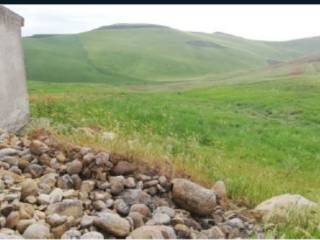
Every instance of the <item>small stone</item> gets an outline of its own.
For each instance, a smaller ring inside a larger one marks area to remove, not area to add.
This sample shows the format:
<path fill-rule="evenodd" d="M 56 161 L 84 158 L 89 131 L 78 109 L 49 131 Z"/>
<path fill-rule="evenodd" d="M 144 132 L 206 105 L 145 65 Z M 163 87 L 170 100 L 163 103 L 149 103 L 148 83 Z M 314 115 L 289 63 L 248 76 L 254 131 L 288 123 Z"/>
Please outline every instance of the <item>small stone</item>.
<path fill-rule="evenodd" d="M 226 187 L 223 181 L 219 180 L 221 181 L 217 181 L 212 188 L 212 189 L 220 199 L 225 199 L 227 198 L 227 194 Z"/>
<path fill-rule="evenodd" d="M 114 202 L 114 200 L 112 199 L 108 199 L 106 202 L 106 206 L 107 208 L 111 208 L 113 206 Z"/>
<path fill-rule="evenodd" d="M 35 204 L 37 202 L 37 198 L 34 196 L 30 196 L 32 195 L 28 196 L 25 198 L 25 202 L 32 204 Z"/>
<path fill-rule="evenodd" d="M 129 234 L 130 230 L 130 226 L 129 221 L 125 219 L 116 214 L 108 213 L 105 212 L 98 217 L 94 220 L 94 224 L 101 229 L 107 233 L 113 234 L 114 236 L 124 238 L 122 237 L 126 237 Z"/>
<path fill-rule="evenodd" d="M 18 163 L 18 167 L 22 170 L 23 170 L 29 165 L 29 161 L 23 158 L 20 158 Z"/>
<path fill-rule="evenodd" d="M 48 154 L 44 153 L 45 154 L 41 154 L 41 155 L 38 159 L 38 160 L 42 165 L 46 166 L 50 166 L 51 160 L 50 156 Z"/>
<path fill-rule="evenodd" d="M 23 234 L 23 237 L 27 239 L 46 239 L 51 238 L 50 231 L 49 227 L 45 224 L 38 222 L 40 223 L 34 223 L 27 227 Z"/>
<path fill-rule="evenodd" d="M 131 206 L 130 213 L 133 212 L 137 212 L 141 214 L 144 218 L 145 219 L 149 218 L 151 215 L 150 209 L 144 204 L 135 204 Z"/>
<path fill-rule="evenodd" d="M 202 233 L 204 233 L 206 237 L 206 238 L 213 239 L 225 239 L 225 235 L 220 229 L 218 226 L 215 226 L 211 227 L 211 228 L 207 230 L 203 230 Z"/>
<path fill-rule="evenodd" d="M 130 206 L 134 204 L 138 204 L 140 203 L 144 204 L 148 206 L 152 204 L 152 200 L 150 195 L 140 189 L 129 189 L 124 191 L 123 191 L 120 196 L 121 200 L 122 199 Z"/>
<path fill-rule="evenodd" d="M 20 219 L 19 212 L 15 211 L 12 211 L 8 216 L 6 220 L 6 227 L 11 228 L 11 229 L 15 228 L 18 223 Z"/>
<path fill-rule="evenodd" d="M 155 226 L 143 226 L 132 231 L 130 235 L 129 234 L 128 239 L 176 239 L 176 236 L 174 231 L 171 227 L 167 226 L 164 226 L 159 225 Z"/>
<path fill-rule="evenodd" d="M 136 187 L 136 183 L 134 178 L 133 177 L 129 177 L 125 179 L 125 184 L 124 182 L 125 187 L 130 188 L 135 188 Z"/>
<path fill-rule="evenodd" d="M 97 166 L 104 166 L 108 168 L 106 169 L 110 169 L 114 166 L 113 165 L 109 160 L 110 160 L 110 154 L 105 152 L 102 152 L 98 153 L 95 157 L 96 160 L 95 161 Z"/>
<path fill-rule="evenodd" d="M 15 231 L 11 230 L 12 229 L 4 228 L 6 229 L 1 229 L 0 235 L 0 239 L 23 239 L 23 237 Z"/>
<path fill-rule="evenodd" d="M 135 229 L 140 227 L 144 225 L 144 216 L 142 215 L 138 212 L 130 212 L 129 217 L 133 220 L 134 228 Z"/>
<path fill-rule="evenodd" d="M 144 190 L 149 194 L 153 196 L 156 195 L 157 191 L 157 188 L 155 187 L 151 187 Z"/>
<path fill-rule="evenodd" d="M 33 217 L 34 213 L 34 208 L 32 204 L 24 203 L 20 202 L 19 205 L 19 211 L 20 219 L 29 219 Z"/>
<path fill-rule="evenodd" d="M 114 195 L 117 195 L 123 191 L 124 189 L 124 177 L 122 176 L 118 176 L 114 177 L 110 177 L 109 182 L 110 180 L 111 187 L 110 185 L 111 189 L 111 193 Z"/>
<path fill-rule="evenodd" d="M 95 200 L 101 200 L 105 201 L 111 198 L 112 197 L 110 193 L 109 192 L 99 191 L 94 191 L 92 195 L 92 198 Z"/>
<path fill-rule="evenodd" d="M 0 216 L 0 229 L 5 227 L 6 223 L 6 218 L 4 216 Z"/>
<path fill-rule="evenodd" d="M 43 221 L 46 217 L 46 216 L 45 212 L 43 212 L 39 210 L 35 210 L 34 213 L 34 215 L 35 219 L 42 220 L 43 218 Z"/>
<path fill-rule="evenodd" d="M 74 217 L 70 216 L 71 217 L 68 217 L 66 222 L 56 227 L 51 228 L 51 232 L 52 232 L 55 238 L 61 238 L 63 234 L 69 230 L 71 229 L 69 228 L 76 226 L 77 222 Z"/>
<path fill-rule="evenodd" d="M 81 238 L 82 239 L 104 239 L 104 236 L 100 233 L 96 231 L 91 231 L 89 232 L 88 232 L 82 235 Z"/>
<path fill-rule="evenodd" d="M 87 147 L 81 147 L 80 152 L 81 155 L 85 155 L 91 151 L 91 148 Z"/>
<path fill-rule="evenodd" d="M 243 222 L 240 218 L 234 218 L 230 219 L 224 223 L 230 226 L 235 228 L 244 229 L 245 227 L 244 223 Z"/>
<path fill-rule="evenodd" d="M 144 182 L 144 188 L 149 188 L 157 185 L 159 182 L 158 180 L 152 180 Z"/>
<path fill-rule="evenodd" d="M 19 154 L 18 153 L 18 151 L 12 148 L 2 148 L 4 149 L 0 149 L 0 160 L 7 156 L 11 156 Z"/>
<path fill-rule="evenodd" d="M 159 178 L 159 182 L 162 187 L 167 187 L 168 183 L 168 181 L 166 177 L 164 176 L 160 176 Z"/>
<path fill-rule="evenodd" d="M 30 150 L 33 154 L 40 155 L 43 153 L 45 153 L 50 150 L 49 149 L 48 146 L 44 143 L 38 140 L 35 140 L 31 142 L 30 146 Z"/>
<path fill-rule="evenodd" d="M 191 235 L 191 231 L 190 230 L 186 225 L 182 224 L 176 224 L 174 227 L 174 229 L 178 237 L 184 239 L 189 239 Z"/>
<path fill-rule="evenodd" d="M 53 204 L 52 203 L 60 202 L 62 201 L 64 192 L 63 193 L 62 189 L 58 188 L 55 188 L 49 195 L 49 203 Z"/>
<path fill-rule="evenodd" d="M 153 215 L 152 220 L 155 225 L 165 225 L 169 224 L 171 220 L 169 216 L 167 214 L 158 212 Z"/>
<path fill-rule="evenodd" d="M 28 196 L 33 196 L 38 194 L 38 186 L 36 181 L 31 179 L 26 179 L 21 185 L 21 198 L 24 199 Z"/>
<path fill-rule="evenodd" d="M 80 224 L 82 228 L 87 228 L 93 225 L 94 217 L 86 215 L 84 215 L 81 220 Z"/>
<path fill-rule="evenodd" d="M 67 221 L 67 217 L 66 216 L 62 216 L 58 214 L 54 213 L 54 214 L 48 216 L 46 220 L 47 220 L 47 223 L 49 223 L 51 227 L 54 227 L 62 224 Z"/>
<path fill-rule="evenodd" d="M 4 162 L 8 163 L 10 166 L 17 166 L 19 161 L 19 158 L 10 156 L 5 156 L 7 157 L 3 157 L 1 161 Z"/>
<path fill-rule="evenodd" d="M 69 174 L 71 175 L 75 174 L 79 174 L 82 170 L 83 164 L 82 166 L 82 162 L 78 160 L 75 160 L 67 164 L 67 169 L 66 169 Z"/>
<path fill-rule="evenodd" d="M 13 166 L 9 168 L 9 172 L 10 171 L 16 174 L 21 175 L 22 173 L 21 168 L 20 170 L 17 166 Z"/>
<path fill-rule="evenodd" d="M 93 206 L 95 210 L 100 211 L 106 208 L 106 205 L 104 201 L 100 200 L 93 202 Z"/>
<path fill-rule="evenodd" d="M 115 175 L 125 175 L 133 173 L 135 170 L 135 168 L 133 164 L 129 162 L 125 161 L 119 161 L 112 169 L 112 173 Z"/>
<path fill-rule="evenodd" d="M 83 158 L 83 162 L 86 164 L 88 164 L 95 159 L 95 155 L 93 153 L 89 152 L 90 153 L 85 154 Z"/>
<path fill-rule="evenodd" d="M 68 216 L 72 216 L 75 218 L 82 216 L 83 211 L 82 206 L 82 202 L 78 200 L 70 199 L 66 199 L 68 200 L 64 200 L 61 202 L 54 203 L 49 205 L 47 209 L 47 215 L 50 215 L 56 213 L 60 215 Z"/>
<path fill-rule="evenodd" d="M 57 176 L 59 176 L 55 173 L 49 173 L 44 175 L 43 175 L 39 180 L 38 186 L 41 191 L 42 192 L 47 194 L 50 193 L 55 186 L 57 182 Z"/>
<path fill-rule="evenodd" d="M 16 227 L 16 228 L 19 232 L 20 233 L 22 234 L 25 230 L 26 228 L 32 224 L 36 223 L 36 220 L 34 219 L 23 219 L 19 221 Z"/>
<path fill-rule="evenodd" d="M 81 232 L 75 229 L 71 229 L 67 231 L 61 236 L 61 239 L 80 239 L 81 235 Z"/>
<path fill-rule="evenodd" d="M 141 174 L 139 174 L 138 179 L 142 181 L 148 181 L 152 179 L 153 178 L 147 175 Z"/>
<path fill-rule="evenodd" d="M 125 216 L 128 215 L 129 211 L 130 210 L 128 205 L 123 201 L 125 200 L 120 199 L 116 199 L 118 200 L 115 200 L 113 205 L 115 210 L 121 215 Z"/>
<path fill-rule="evenodd" d="M 154 211 L 154 215 L 156 213 L 163 213 L 167 215 L 171 218 L 175 216 L 175 210 L 169 207 L 163 206 L 159 207 Z"/>
<path fill-rule="evenodd" d="M 158 191 L 162 193 L 165 193 L 167 190 L 159 184 L 156 185 L 158 186 L 156 186 Z"/>
<path fill-rule="evenodd" d="M 44 169 L 43 167 L 37 164 L 31 164 L 26 167 L 26 171 L 30 173 L 32 176 L 32 177 L 36 178 L 40 177 L 43 173 Z"/>
<path fill-rule="evenodd" d="M 73 183 L 73 185 L 74 189 L 79 190 L 81 186 L 82 180 L 78 174 L 74 174 L 71 176 Z"/>
<path fill-rule="evenodd" d="M 56 170 L 60 170 L 62 168 L 61 164 L 56 160 L 58 159 L 52 158 L 50 161 L 50 162 L 49 166 L 54 169 Z"/>
<path fill-rule="evenodd" d="M 73 184 L 74 184 L 72 179 L 70 175 L 66 174 L 64 175 L 63 176 L 58 178 L 58 182 L 57 184 L 59 188 L 64 189 L 69 189 L 73 188 Z"/>
<path fill-rule="evenodd" d="M 56 154 L 56 158 L 59 162 L 64 163 L 66 161 L 66 157 L 64 153 L 63 152 L 59 152 L 57 153 Z"/>
<path fill-rule="evenodd" d="M 95 186 L 95 181 L 91 180 L 85 180 L 83 181 L 82 181 L 80 189 L 80 192 L 90 193 L 92 190 L 93 192 L 93 190 Z"/>

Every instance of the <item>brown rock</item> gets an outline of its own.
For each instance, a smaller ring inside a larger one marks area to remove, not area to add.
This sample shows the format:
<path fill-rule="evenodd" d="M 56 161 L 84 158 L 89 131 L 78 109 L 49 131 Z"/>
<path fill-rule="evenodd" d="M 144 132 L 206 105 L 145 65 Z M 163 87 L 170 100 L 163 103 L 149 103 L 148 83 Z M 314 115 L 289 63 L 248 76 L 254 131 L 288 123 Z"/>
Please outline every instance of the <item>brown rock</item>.
<path fill-rule="evenodd" d="M 143 226 L 132 231 L 130 235 L 129 234 L 128 239 L 175 239 L 176 237 L 174 230 L 171 227 L 167 226 L 157 225 L 159 226 Z"/>
<path fill-rule="evenodd" d="M 178 237 L 184 239 L 189 239 L 191 235 L 191 231 L 190 230 L 186 225 L 182 224 L 178 224 L 174 226 L 175 231 Z"/>
<path fill-rule="evenodd" d="M 13 229 L 15 228 L 18 223 L 20 219 L 19 212 L 16 211 L 12 211 L 8 216 L 6 220 L 6 227 Z"/>
<path fill-rule="evenodd" d="M 188 180 L 179 178 L 172 180 L 173 188 L 172 192 L 173 196 L 173 200 L 180 206 L 185 209 L 195 214 L 200 215 L 209 215 L 213 212 L 216 205 L 216 196 L 214 192 Z"/>
<path fill-rule="evenodd" d="M 120 217 L 119 215 L 110 213 L 103 213 L 98 217 L 94 220 L 94 224 L 101 229 L 106 232 L 112 234 L 117 237 L 125 237 L 129 234 L 130 230 L 130 226 L 129 221 L 125 219 Z"/>
<path fill-rule="evenodd" d="M 48 146 L 44 143 L 38 140 L 33 140 L 35 141 L 32 141 L 30 145 L 30 149 L 33 154 L 39 155 L 45 153 L 50 150 L 49 149 Z"/>
<path fill-rule="evenodd" d="M 132 220 L 133 221 L 134 229 L 138 228 L 144 225 L 144 216 L 142 215 L 138 212 L 130 212 L 129 216 Z"/>
<path fill-rule="evenodd" d="M 130 212 L 137 212 L 141 214 L 144 218 L 145 219 L 149 218 L 151 215 L 150 209 L 144 204 L 135 204 L 131 206 Z"/>
<path fill-rule="evenodd" d="M 36 220 L 34 219 L 23 219 L 19 221 L 16 227 L 16 228 L 19 232 L 20 233 L 22 234 L 25 230 L 26 228 L 32 224 L 36 223 Z"/>
<path fill-rule="evenodd" d="M 121 161 L 119 162 L 113 167 L 112 172 L 115 175 L 125 175 L 133 173 L 135 170 L 135 168 L 133 164 L 129 162 L 125 161 Z"/>
<path fill-rule="evenodd" d="M 34 196 L 38 195 L 38 185 L 36 181 L 31 179 L 26 179 L 26 180 L 22 182 L 21 187 L 21 199 L 23 200 L 28 196 Z"/>
<path fill-rule="evenodd" d="M 124 180 L 125 180 L 123 176 L 118 176 L 114 177 L 110 177 L 110 181 L 111 187 L 110 185 L 111 189 L 111 193 L 114 195 L 117 195 L 123 191 L 124 189 Z"/>
<path fill-rule="evenodd" d="M 33 217 L 34 213 L 34 208 L 32 204 L 24 203 L 20 202 L 19 205 L 19 211 L 20 219 L 29 219 Z"/>
<path fill-rule="evenodd" d="M 75 174 L 79 174 L 82 170 L 83 164 L 82 166 L 82 162 L 78 160 L 75 160 L 67 164 L 67 169 L 66 169 L 69 174 L 71 175 Z"/>

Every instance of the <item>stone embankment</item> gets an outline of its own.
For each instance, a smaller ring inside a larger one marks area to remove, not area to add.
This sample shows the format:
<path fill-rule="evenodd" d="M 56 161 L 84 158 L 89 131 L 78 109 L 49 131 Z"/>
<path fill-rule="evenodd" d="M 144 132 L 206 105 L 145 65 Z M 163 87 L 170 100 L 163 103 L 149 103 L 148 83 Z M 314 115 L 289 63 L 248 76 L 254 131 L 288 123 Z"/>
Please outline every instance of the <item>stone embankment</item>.
<path fill-rule="evenodd" d="M 137 169 L 134 164 L 124 157 L 104 151 L 96 151 L 90 148 L 75 146 L 66 146 L 56 141 L 47 134 L 40 134 L 33 138 L 19 137 L 0 131 L 0 239 L 7 238 L 63 238 L 86 239 L 121 238 L 135 239 L 140 238 L 238 238 L 259 237 L 263 236 L 263 229 L 258 225 L 248 209 L 238 208 L 228 203 L 224 184 L 220 181 L 216 183 L 212 189 L 205 188 L 187 179 L 181 178 L 171 179 L 167 176 L 159 174 L 148 174 Z"/>

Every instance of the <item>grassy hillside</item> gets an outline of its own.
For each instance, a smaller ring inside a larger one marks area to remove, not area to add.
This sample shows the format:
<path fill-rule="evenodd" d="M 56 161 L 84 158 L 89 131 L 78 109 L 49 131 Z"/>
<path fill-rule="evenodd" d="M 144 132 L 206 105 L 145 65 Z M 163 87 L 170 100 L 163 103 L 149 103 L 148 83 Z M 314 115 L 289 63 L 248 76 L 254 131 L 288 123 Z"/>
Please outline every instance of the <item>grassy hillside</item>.
<path fill-rule="evenodd" d="M 320 38 L 314 38 L 283 42 L 254 41 L 222 33 L 211 34 L 184 32 L 161 26 L 147 25 L 114 25 L 75 35 L 40 35 L 23 39 L 24 43 L 30 95 L 31 111 L 36 127 L 47 126 L 46 121 L 38 120 L 44 118 L 50 121 L 52 130 L 61 137 L 76 143 L 116 151 L 132 157 L 145 159 L 155 166 L 166 168 L 170 165 L 170 171 L 186 171 L 194 179 L 210 186 L 214 180 L 223 179 L 226 183 L 230 197 L 252 206 L 269 197 L 283 193 L 297 193 L 319 202 L 320 140 L 320 73 L 320 54 L 316 52 L 320 45 Z M 276 225 L 276 233 L 283 238 L 319 237 L 318 220 L 314 218 Z M 113 131 L 117 137 L 113 140 L 105 142 L 100 136 L 104 131 Z"/>
<path fill-rule="evenodd" d="M 28 79 L 37 81 L 58 82 L 95 82 L 115 84 L 142 84 L 160 81 L 175 81 L 196 80 L 207 77 L 216 78 L 232 73 L 237 73 L 268 66 L 270 62 L 279 61 L 285 61 L 303 56 L 310 53 L 310 48 L 314 49 L 320 46 L 319 38 L 281 43 L 274 43 L 249 40 L 222 33 L 209 34 L 186 32 L 180 31 L 166 27 L 153 25 L 112 25 L 83 33 L 70 35 L 38 35 L 24 39 L 24 44 Z M 312 41 L 312 47 L 307 43 Z"/>

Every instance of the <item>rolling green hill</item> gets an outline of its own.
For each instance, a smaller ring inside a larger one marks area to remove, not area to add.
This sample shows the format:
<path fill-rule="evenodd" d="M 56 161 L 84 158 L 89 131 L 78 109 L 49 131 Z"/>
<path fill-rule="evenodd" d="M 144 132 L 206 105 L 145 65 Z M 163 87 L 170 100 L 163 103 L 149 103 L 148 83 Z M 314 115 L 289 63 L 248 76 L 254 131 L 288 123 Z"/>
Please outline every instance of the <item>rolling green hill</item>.
<path fill-rule="evenodd" d="M 28 80 L 55 82 L 95 82 L 115 84 L 142 84 L 163 81 L 181 81 L 219 77 L 231 74 L 235 74 L 269 66 L 271 64 L 290 60 L 304 56 L 320 48 L 320 38 L 314 38 L 283 42 L 270 42 L 250 40 L 223 33 L 210 34 L 181 31 L 163 26 L 143 24 L 118 24 L 98 28 L 91 31 L 78 34 L 58 35 L 38 35 L 24 38 L 24 43 Z"/>

